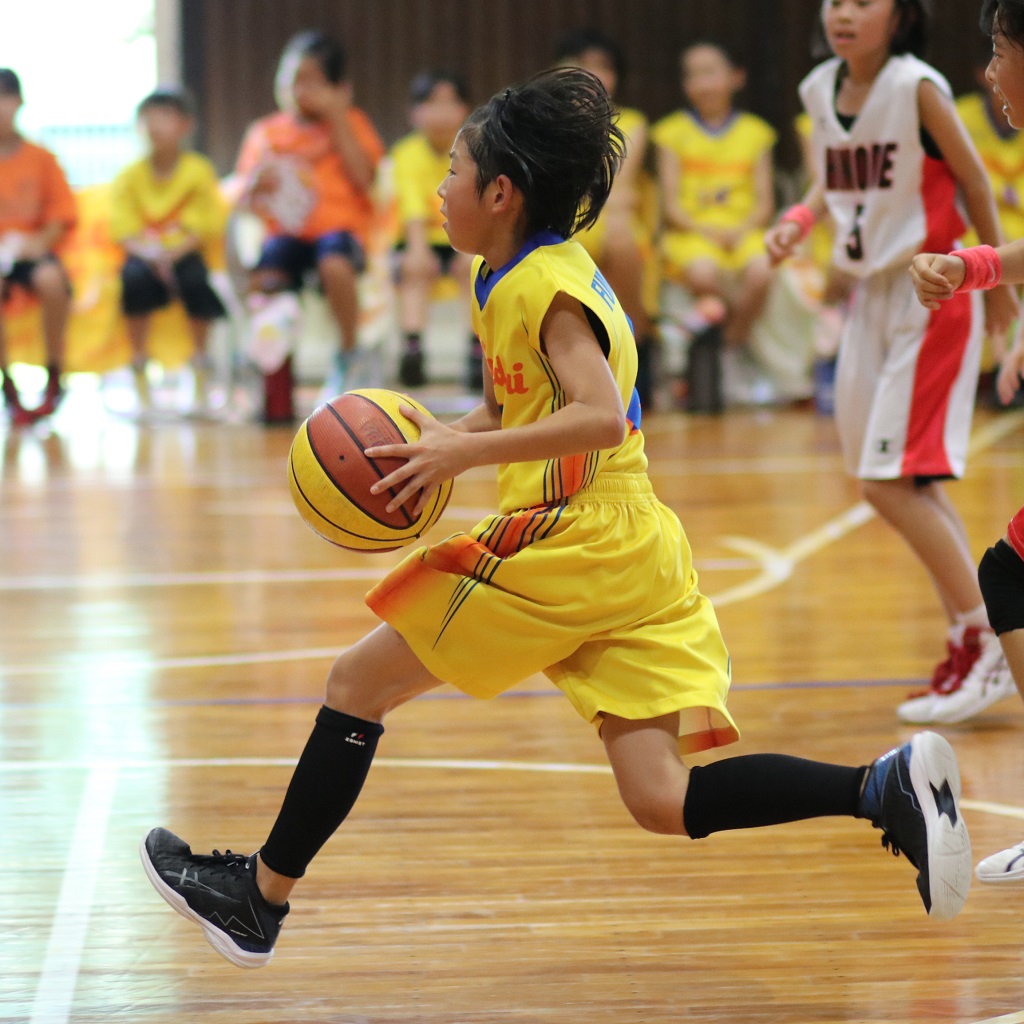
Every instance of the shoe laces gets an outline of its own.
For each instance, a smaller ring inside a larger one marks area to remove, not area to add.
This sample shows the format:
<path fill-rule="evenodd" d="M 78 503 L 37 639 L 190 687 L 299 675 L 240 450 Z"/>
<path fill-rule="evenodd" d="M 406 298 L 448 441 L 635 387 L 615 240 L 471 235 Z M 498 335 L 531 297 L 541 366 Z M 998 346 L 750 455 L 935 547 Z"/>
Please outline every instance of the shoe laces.
<path fill-rule="evenodd" d="M 968 674 L 981 653 L 980 631 L 975 628 L 968 628 L 965 632 L 962 645 L 947 640 L 947 658 L 936 666 L 928 689 L 911 693 L 911 699 L 932 694 L 947 696 L 959 690 Z"/>
<path fill-rule="evenodd" d="M 898 845 L 894 837 L 888 831 L 883 831 L 881 838 L 881 844 L 883 848 L 890 851 L 894 857 L 899 857 L 901 853 L 915 868 L 918 866 L 910 855 Z"/>
<path fill-rule="evenodd" d="M 220 866 L 226 868 L 234 874 L 243 873 L 248 874 L 249 857 L 245 855 L 234 853 L 228 849 L 223 853 L 215 849 L 208 855 L 194 855 L 196 860 L 215 866 Z"/>

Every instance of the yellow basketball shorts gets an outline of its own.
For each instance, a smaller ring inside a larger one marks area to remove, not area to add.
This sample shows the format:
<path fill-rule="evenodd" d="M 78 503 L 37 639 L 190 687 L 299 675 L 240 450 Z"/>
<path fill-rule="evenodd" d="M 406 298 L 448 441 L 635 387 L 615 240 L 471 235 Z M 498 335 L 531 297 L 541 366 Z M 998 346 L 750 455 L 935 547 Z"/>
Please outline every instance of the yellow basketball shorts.
<path fill-rule="evenodd" d="M 638 721 L 680 711 L 680 750 L 687 753 L 735 742 L 740 734 L 726 706 L 730 679 L 729 659 L 711 603 L 699 592 L 690 549 L 679 519 L 656 498 L 646 475 L 607 473 L 563 504 L 487 517 L 468 534 L 460 533 L 410 554 L 366 596 L 370 608 L 399 632 L 432 674 L 477 698 L 492 698 L 533 674 L 542 671 L 567 696 L 582 718 L 599 726 L 604 713 Z"/>
<path fill-rule="evenodd" d="M 759 258 L 766 258 L 765 233 L 759 230 L 747 232 L 733 249 L 727 250 L 697 232 L 666 231 L 661 240 L 662 255 L 666 265 L 666 273 L 670 276 L 684 276 L 689 266 L 701 261 L 710 261 L 724 272 L 737 273 Z"/>

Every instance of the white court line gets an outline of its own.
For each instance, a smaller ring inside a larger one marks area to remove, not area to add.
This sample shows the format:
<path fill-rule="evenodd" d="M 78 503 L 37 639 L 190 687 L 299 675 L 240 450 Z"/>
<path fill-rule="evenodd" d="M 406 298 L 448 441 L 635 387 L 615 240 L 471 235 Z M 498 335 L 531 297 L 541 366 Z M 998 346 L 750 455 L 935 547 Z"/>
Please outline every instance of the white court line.
<path fill-rule="evenodd" d="M 974 1022 L 974 1024 L 1024 1024 L 1024 1011 Z"/>
<path fill-rule="evenodd" d="M 232 584 L 297 583 L 331 581 L 377 581 L 389 568 L 378 564 L 361 568 L 286 570 L 256 570 L 212 572 L 116 574 L 99 574 L 94 576 L 52 575 L 0 577 L 0 591 L 34 591 L 76 589 L 113 589 Z"/>
<path fill-rule="evenodd" d="M 30 1024 L 66 1024 L 70 1016 L 106 833 L 119 771 L 114 764 L 91 765 L 74 831 L 67 854 L 63 879 L 45 956 L 35 995 Z"/>
<path fill-rule="evenodd" d="M 100 574 L 94 576 L 52 575 L 0 577 L 0 592 L 74 590 L 105 590 L 210 585 L 237 585 L 336 582 L 376 582 L 392 567 L 390 561 L 387 565 L 376 564 L 361 568 L 278 570 L 253 570 L 176 573 Z M 755 564 L 748 559 L 725 558 L 696 561 L 696 568 L 738 571 L 751 568 Z"/>
<path fill-rule="evenodd" d="M 965 799 L 961 799 L 960 804 L 965 809 L 1024 820 L 1024 808 L 988 802 Z"/>
<path fill-rule="evenodd" d="M 344 644 L 332 647 L 312 648 L 231 655 L 208 655 L 159 659 L 155 658 L 123 659 L 119 660 L 113 657 L 105 657 L 99 660 L 70 660 L 62 664 L 40 665 L 11 665 L 0 668 L 0 676 L 5 678 L 43 676 L 58 673 L 102 670 L 105 675 L 181 669 L 271 664 L 294 661 L 336 659 L 345 649 Z"/>
<path fill-rule="evenodd" d="M 131 759 L 105 762 L 72 760 L 16 760 L 0 761 L 0 774 L 57 771 L 89 771 L 94 773 L 106 768 L 115 773 L 131 770 L 165 770 L 196 768 L 244 768 L 295 767 L 296 758 L 236 757 L 232 758 L 173 758 Z M 549 762 L 531 762 L 485 759 L 392 758 L 379 756 L 372 761 L 375 767 L 405 769 L 469 771 L 520 772 L 562 774 L 612 775 L 611 766 L 604 764 Z M 1024 819 L 1024 807 L 963 799 L 960 804 L 965 809 L 1007 817 Z"/>
<path fill-rule="evenodd" d="M 779 550 L 752 538 L 728 536 L 721 540 L 724 545 L 758 561 L 761 568 L 754 578 L 718 593 L 707 595 L 713 604 L 720 607 L 758 596 L 778 586 L 789 579 L 798 564 L 873 519 L 875 515 L 874 509 L 865 501 L 860 501 L 786 547 Z M 971 454 L 986 450 L 1003 438 L 1019 430 L 1024 423 L 1024 413 L 1015 412 L 1006 414 L 976 430 L 971 438 L 969 449 Z M 1006 516 L 1012 514 L 1013 509 L 1006 509 Z"/>

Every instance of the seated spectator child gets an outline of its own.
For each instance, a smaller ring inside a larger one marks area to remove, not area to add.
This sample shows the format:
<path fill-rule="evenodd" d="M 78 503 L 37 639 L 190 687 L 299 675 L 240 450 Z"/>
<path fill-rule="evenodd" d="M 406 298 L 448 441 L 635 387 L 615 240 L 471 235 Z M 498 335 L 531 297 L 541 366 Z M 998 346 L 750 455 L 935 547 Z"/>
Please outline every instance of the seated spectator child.
<path fill-rule="evenodd" d="M 208 370 L 207 337 L 211 322 L 225 314 L 224 306 L 209 282 L 203 247 L 223 233 L 225 218 L 216 173 L 209 159 L 182 148 L 193 126 L 185 96 L 173 90 L 157 90 L 138 105 L 137 116 L 148 143 L 148 155 L 124 169 L 113 182 L 111 193 L 110 224 L 112 237 L 125 249 L 125 261 L 121 269 L 122 304 L 132 348 L 132 364 L 141 411 L 150 408 L 150 394 L 146 372 L 148 336 L 152 313 L 179 298 L 186 311 L 194 349 L 195 404 L 198 411 L 205 409 Z"/>
<path fill-rule="evenodd" d="M 735 97 L 745 84 L 745 74 L 720 44 L 702 41 L 686 48 L 681 55 L 682 87 L 690 108 L 668 115 L 653 126 L 652 138 L 657 148 L 664 221 L 662 249 L 666 275 L 686 286 L 697 300 L 713 296 L 724 302 L 728 313 L 721 333 L 726 344 L 743 345 L 748 341 L 750 330 L 763 308 L 772 274 L 764 246 L 764 231 L 774 213 L 772 154 L 777 132 L 763 120 L 734 106 Z"/>
<path fill-rule="evenodd" d="M 346 55 L 339 42 L 320 32 L 308 31 L 293 37 L 283 49 L 275 79 L 279 112 L 253 123 L 244 138 L 236 168 L 243 187 L 241 205 L 259 215 L 268 233 L 251 279 L 250 307 L 259 306 L 259 297 L 299 291 L 308 273 L 315 270 L 338 328 L 340 341 L 335 370 L 326 387 L 335 393 L 344 390 L 346 372 L 356 351 L 359 314 L 358 275 L 364 268 L 367 237 L 375 215 L 372 191 L 377 166 L 385 150 L 367 114 L 352 105 L 352 87 L 346 77 Z M 291 390 L 291 359 L 288 355 L 276 374 L 268 376 L 265 416 L 266 422 L 288 422 L 294 417 Z"/>
<path fill-rule="evenodd" d="M 605 206 L 595 224 L 575 236 L 598 265 L 633 324 L 638 351 L 637 389 L 643 405 L 651 399 L 652 383 L 651 357 L 657 343 L 652 317 L 645 303 L 654 269 L 648 256 L 653 226 L 645 216 L 643 187 L 647 179 L 645 168 L 648 139 L 648 121 L 644 114 L 635 109 L 617 105 L 617 125 L 627 140 L 625 156 Z M 557 41 L 555 52 L 555 65 L 579 67 L 595 75 L 602 83 L 613 102 L 625 71 L 625 61 L 621 48 L 613 39 L 598 30 L 582 28 L 569 31 Z"/>
<path fill-rule="evenodd" d="M 71 305 L 70 281 L 57 255 L 61 243 L 76 222 L 75 200 L 56 158 L 49 151 L 22 138 L 14 124 L 23 100 L 20 80 L 14 71 L 0 67 L 0 380 L 4 403 L 14 426 L 26 426 L 54 412 L 62 397 L 61 375 L 64 357 L 66 325 Z M 26 410 L 10 373 L 3 329 L 2 302 L 14 286 L 26 289 L 37 297 L 41 306 L 48 378 L 41 404 L 33 410 Z"/>
<path fill-rule="evenodd" d="M 437 188 L 448 172 L 451 151 L 457 133 L 469 113 L 467 86 L 459 75 L 441 70 L 424 72 L 414 77 L 410 87 L 412 132 L 398 141 L 391 150 L 394 188 L 400 223 L 400 234 L 395 253 L 400 322 L 405 346 L 399 364 L 399 382 L 405 386 L 417 386 L 426 383 L 423 342 L 429 308 L 430 290 L 439 275 L 450 275 L 457 281 L 464 296 L 468 321 L 471 257 L 456 252 L 448 243 Z M 471 332 L 467 366 L 467 385 L 478 391 L 482 383 L 481 352 L 475 336 Z"/>

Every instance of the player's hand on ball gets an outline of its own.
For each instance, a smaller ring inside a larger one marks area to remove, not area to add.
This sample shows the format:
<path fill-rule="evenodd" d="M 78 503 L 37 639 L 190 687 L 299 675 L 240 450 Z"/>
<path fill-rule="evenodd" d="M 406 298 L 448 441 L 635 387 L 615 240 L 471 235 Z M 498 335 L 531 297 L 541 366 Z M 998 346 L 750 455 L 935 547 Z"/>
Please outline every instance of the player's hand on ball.
<path fill-rule="evenodd" d="M 418 441 L 401 444 L 383 445 L 365 449 L 368 458 L 396 458 L 406 460 L 403 464 L 371 487 L 371 493 L 379 494 L 389 489 L 398 491 L 386 508 L 393 511 L 420 494 L 412 513 L 417 517 L 426 506 L 432 494 L 441 483 L 454 477 L 470 466 L 465 451 L 466 434 L 454 430 L 411 406 L 401 405 L 400 412 L 419 427 L 421 432 Z"/>
<path fill-rule="evenodd" d="M 949 299 L 963 282 L 966 271 L 965 263 L 959 257 L 925 253 L 914 257 L 910 266 L 910 273 L 918 298 L 922 305 L 929 309 L 935 310 L 939 308 L 941 302 Z"/>

